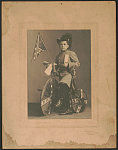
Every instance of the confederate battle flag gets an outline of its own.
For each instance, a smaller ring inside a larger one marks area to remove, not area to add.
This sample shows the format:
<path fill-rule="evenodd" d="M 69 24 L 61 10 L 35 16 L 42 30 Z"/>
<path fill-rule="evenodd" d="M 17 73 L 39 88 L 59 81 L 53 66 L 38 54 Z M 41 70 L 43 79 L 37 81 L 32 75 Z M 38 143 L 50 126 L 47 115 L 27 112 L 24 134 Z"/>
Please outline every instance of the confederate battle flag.
<path fill-rule="evenodd" d="M 34 49 L 33 56 L 33 60 L 37 60 L 35 59 L 38 57 L 40 53 L 47 50 L 44 44 L 42 37 L 41 37 L 40 33 L 38 33 L 35 46 Z"/>

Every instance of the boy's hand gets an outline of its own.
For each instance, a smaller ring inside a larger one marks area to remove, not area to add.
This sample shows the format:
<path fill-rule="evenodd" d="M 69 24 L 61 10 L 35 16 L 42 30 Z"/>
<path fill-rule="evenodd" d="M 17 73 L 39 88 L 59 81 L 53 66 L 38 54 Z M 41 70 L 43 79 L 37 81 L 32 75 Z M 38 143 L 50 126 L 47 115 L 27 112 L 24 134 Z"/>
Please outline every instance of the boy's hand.
<path fill-rule="evenodd" d="M 77 62 L 76 61 L 75 66 L 79 67 L 81 65 L 79 64 L 81 63 Z"/>

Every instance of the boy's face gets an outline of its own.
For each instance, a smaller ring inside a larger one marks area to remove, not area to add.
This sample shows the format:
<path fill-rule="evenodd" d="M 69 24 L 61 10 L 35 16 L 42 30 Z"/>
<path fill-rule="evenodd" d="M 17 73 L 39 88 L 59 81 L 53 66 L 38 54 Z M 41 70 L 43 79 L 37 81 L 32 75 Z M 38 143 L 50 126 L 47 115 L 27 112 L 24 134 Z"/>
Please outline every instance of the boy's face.
<path fill-rule="evenodd" d="M 62 51 L 66 51 L 67 50 L 69 46 L 67 42 L 68 41 L 61 41 L 59 45 L 59 46 L 61 50 Z"/>

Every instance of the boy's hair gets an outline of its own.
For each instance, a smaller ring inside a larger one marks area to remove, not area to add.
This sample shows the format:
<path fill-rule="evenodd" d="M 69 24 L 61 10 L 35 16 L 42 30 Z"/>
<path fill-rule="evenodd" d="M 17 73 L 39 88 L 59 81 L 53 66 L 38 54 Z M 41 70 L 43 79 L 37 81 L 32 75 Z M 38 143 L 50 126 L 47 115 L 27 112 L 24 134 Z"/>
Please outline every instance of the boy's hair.
<path fill-rule="evenodd" d="M 69 33 L 65 33 L 67 34 L 62 35 L 60 39 L 57 39 L 57 43 L 60 44 L 61 41 L 67 41 L 67 42 L 69 46 L 70 49 L 72 45 L 72 35 Z"/>

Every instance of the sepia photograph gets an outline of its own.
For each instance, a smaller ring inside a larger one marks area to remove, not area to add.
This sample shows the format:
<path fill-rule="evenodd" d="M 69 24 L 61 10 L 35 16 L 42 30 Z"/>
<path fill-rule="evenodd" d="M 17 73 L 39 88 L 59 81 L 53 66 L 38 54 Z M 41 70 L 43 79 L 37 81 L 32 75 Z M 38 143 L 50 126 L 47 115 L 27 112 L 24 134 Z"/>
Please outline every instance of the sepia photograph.
<path fill-rule="evenodd" d="M 27 75 L 28 83 L 28 115 L 29 119 L 33 117 L 50 118 L 68 118 L 73 119 L 71 118 L 82 119 L 91 119 L 91 31 L 86 29 L 87 30 L 27 30 L 27 61 L 28 61 L 27 65 L 28 71 Z"/>
<path fill-rule="evenodd" d="M 15 1 L 4 1 L 2 4 L 2 144 L 4 149 L 39 149 L 46 148 L 50 149 L 77 148 L 83 149 L 87 148 L 91 149 L 96 148 L 116 148 L 117 144 L 116 140 L 117 135 L 116 124 L 117 121 L 116 116 L 116 5 L 115 1 L 67 1 L 44 1 Z"/>

